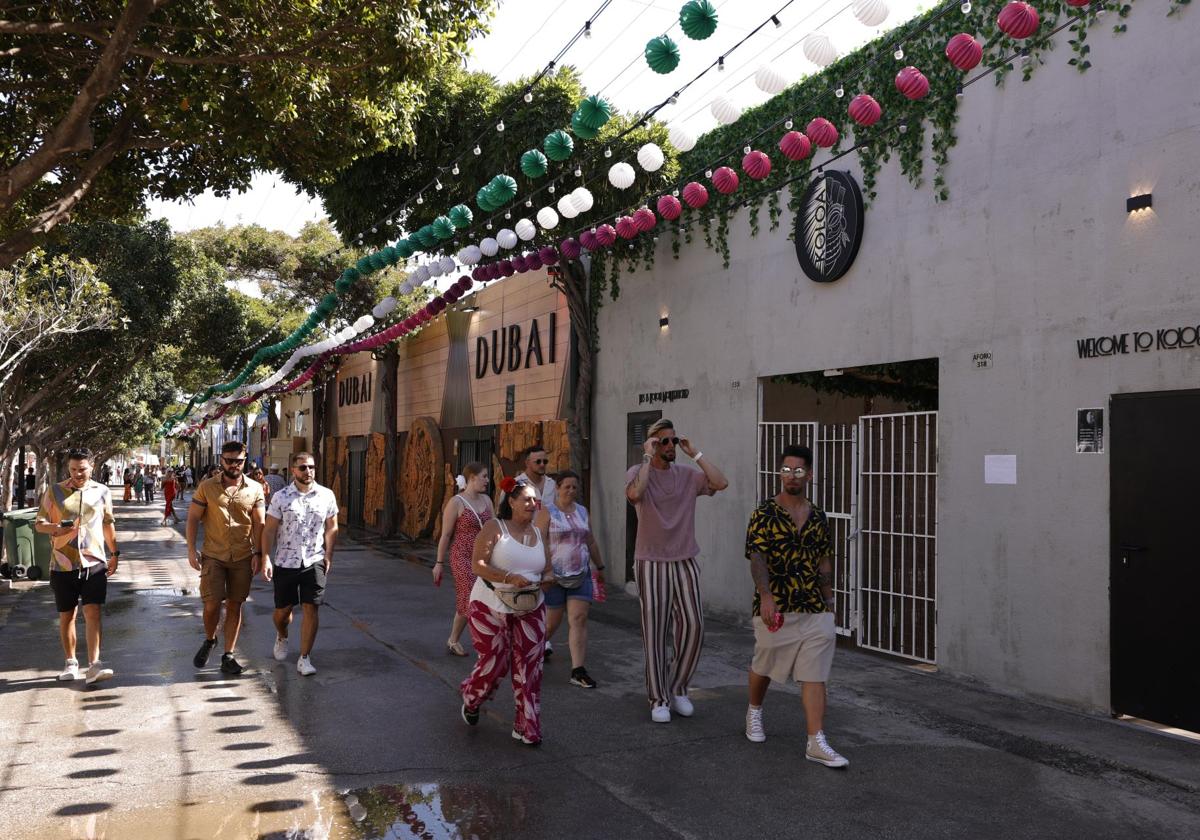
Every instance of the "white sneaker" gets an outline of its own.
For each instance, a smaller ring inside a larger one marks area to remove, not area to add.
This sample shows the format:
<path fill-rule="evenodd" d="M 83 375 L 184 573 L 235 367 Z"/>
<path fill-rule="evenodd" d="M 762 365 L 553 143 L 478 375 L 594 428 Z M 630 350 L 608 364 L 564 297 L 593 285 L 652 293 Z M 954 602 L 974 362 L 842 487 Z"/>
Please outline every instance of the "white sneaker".
<path fill-rule="evenodd" d="M 276 637 L 273 648 L 273 656 L 278 661 L 283 661 L 287 658 L 288 652 L 288 641 L 287 637 Z"/>
<path fill-rule="evenodd" d="M 652 708 L 651 718 L 654 723 L 669 723 L 671 720 L 671 713 L 669 707 L 664 704 L 655 704 Z"/>
<path fill-rule="evenodd" d="M 317 669 L 312 664 L 309 657 L 305 656 L 300 656 L 297 662 L 297 670 L 302 675 L 307 676 L 315 674 Z"/>
<path fill-rule="evenodd" d="M 843 768 L 849 766 L 849 761 L 834 750 L 828 744 L 824 732 L 820 731 L 816 735 L 809 737 L 806 750 L 806 759 L 834 768 Z"/>
<path fill-rule="evenodd" d="M 85 683 L 89 685 L 109 679 L 114 675 L 113 670 L 104 666 L 100 660 L 95 660 L 90 665 L 86 673 Z"/>
<path fill-rule="evenodd" d="M 673 696 L 670 706 L 671 710 L 683 717 L 691 717 L 694 713 L 694 706 L 687 696 L 683 695 Z"/>
<path fill-rule="evenodd" d="M 748 740 L 757 743 L 765 742 L 766 738 L 765 730 L 763 726 L 763 710 L 761 706 L 756 708 L 750 705 L 747 710 L 746 719 L 746 726 L 745 733 Z"/>
<path fill-rule="evenodd" d="M 77 659 L 73 658 L 65 660 L 65 665 L 63 671 L 56 677 L 60 681 L 72 681 L 78 679 L 80 675 L 79 670 L 79 664 Z"/>

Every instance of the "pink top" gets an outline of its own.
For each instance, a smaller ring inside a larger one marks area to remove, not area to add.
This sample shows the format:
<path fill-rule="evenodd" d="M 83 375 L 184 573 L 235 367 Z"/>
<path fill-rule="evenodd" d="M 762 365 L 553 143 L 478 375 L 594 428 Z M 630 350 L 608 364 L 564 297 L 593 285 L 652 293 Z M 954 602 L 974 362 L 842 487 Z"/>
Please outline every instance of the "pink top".
<path fill-rule="evenodd" d="M 638 527 L 635 548 L 635 559 L 653 561 L 677 561 L 694 557 L 699 553 L 694 524 L 697 496 L 712 495 L 703 471 L 693 467 L 671 464 L 667 469 L 661 470 L 651 467 L 645 491 L 640 502 L 635 505 L 638 517 Z M 640 469 L 639 465 L 630 468 L 626 475 L 626 486 L 634 482 Z"/>

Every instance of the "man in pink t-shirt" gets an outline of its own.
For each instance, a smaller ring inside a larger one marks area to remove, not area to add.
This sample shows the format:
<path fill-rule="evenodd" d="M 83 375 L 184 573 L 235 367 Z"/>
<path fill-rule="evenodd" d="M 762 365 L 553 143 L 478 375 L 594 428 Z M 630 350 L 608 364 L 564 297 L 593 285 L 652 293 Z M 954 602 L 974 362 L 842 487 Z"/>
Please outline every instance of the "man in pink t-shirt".
<path fill-rule="evenodd" d="M 697 497 L 725 490 L 729 481 L 688 439 L 676 437 L 672 421 L 663 418 L 652 425 L 644 445 L 643 464 L 630 468 L 626 476 L 626 495 L 638 513 L 638 529 L 635 547 L 635 578 L 638 585 L 646 662 L 647 688 L 654 722 L 669 723 L 672 710 L 683 716 L 691 716 L 694 710 L 686 691 L 696 668 L 703 641 L 703 623 L 694 521 Z M 694 461 L 700 469 L 674 464 L 678 447 Z M 668 625 L 674 617 L 674 658 L 668 665 Z"/>

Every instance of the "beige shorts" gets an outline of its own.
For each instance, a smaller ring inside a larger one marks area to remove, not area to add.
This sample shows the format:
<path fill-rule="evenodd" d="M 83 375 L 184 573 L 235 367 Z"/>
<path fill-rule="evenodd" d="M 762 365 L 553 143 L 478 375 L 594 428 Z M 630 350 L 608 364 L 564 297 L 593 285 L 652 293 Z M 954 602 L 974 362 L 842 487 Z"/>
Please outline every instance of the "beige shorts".
<path fill-rule="evenodd" d="M 782 628 L 772 634 L 759 616 L 754 616 L 755 648 L 751 667 L 754 673 L 772 680 L 785 682 L 790 678 L 798 682 L 824 683 L 828 680 L 835 648 L 836 631 L 833 612 L 818 613 L 786 613 Z"/>
<path fill-rule="evenodd" d="M 200 594 L 203 601 L 222 601 L 226 600 L 242 602 L 248 598 L 250 592 L 252 577 L 251 559 L 225 562 L 209 556 L 201 555 L 201 569 Z"/>

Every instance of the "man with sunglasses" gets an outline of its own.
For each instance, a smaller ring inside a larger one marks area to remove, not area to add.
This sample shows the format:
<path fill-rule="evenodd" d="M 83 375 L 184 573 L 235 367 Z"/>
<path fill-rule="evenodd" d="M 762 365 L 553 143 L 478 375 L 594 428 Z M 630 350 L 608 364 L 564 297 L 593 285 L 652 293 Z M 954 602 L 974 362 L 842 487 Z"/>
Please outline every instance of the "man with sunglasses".
<path fill-rule="evenodd" d="M 754 743 L 767 740 L 762 720 L 762 704 L 771 681 L 799 681 L 807 729 L 806 759 L 831 767 L 847 767 L 849 762 L 830 747 L 823 730 L 827 683 L 835 648 L 835 604 L 832 573 L 832 541 L 825 513 L 808 499 L 806 489 L 812 478 L 812 453 L 808 447 L 791 445 L 784 448 L 779 469 L 781 492 L 761 504 L 752 514 L 747 530 L 746 551 L 755 588 L 753 605 L 755 646 L 749 677 L 749 705 L 746 718 L 746 737 Z"/>
<path fill-rule="evenodd" d="M 296 668 L 301 675 L 308 676 L 317 673 L 309 658 L 319 626 L 318 609 L 322 602 L 338 529 L 338 505 L 334 492 L 316 483 L 316 467 L 314 457 L 306 451 L 292 455 L 291 467 L 293 482 L 272 493 L 262 540 L 264 578 L 273 582 L 275 607 L 273 620 L 277 633 L 272 654 L 277 661 L 284 661 L 288 654 L 288 633 L 294 607 L 299 603 L 302 607 L 300 653 Z M 272 547 L 275 552 L 273 565 L 271 559 Z"/>
<path fill-rule="evenodd" d="M 664 418 L 651 425 L 644 447 L 643 464 L 630 468 L 626 476 L 626 495 L 637 511 L 638 527 L 635 548 L 635 577 L 638 586 L 646 663 L 646 675 L 652 722 L 663 723 L 671 721 L 671 711 L 688 718 L 695 711 L 686 691 L 698 663 L 703 640 L 703 620 L 697 559 L 699 548 L 695 535 L 695 512 L 698 496 L 715 494 L 729 486 L 726 478 L 690 440 L 676 436 L 672 422 Z M 674 463 L 679 448 L 700 467 L 681 466 Z M 668 661 L 668 626 L 674 624 L 674 657 Z"/>
<path fill-rule="evenodd" d="M 201 574 L 200 591 L 203 604 L 204 641 L 193 659 L 195 668 L 204 668 L 215 645 L 222 602 L 225 606 L 224 634 L 225 648 L 220 667 L 223 673 L 235 675 L 245 670 L 234 655 L 242 617 L 242 606 L 249 594 L 252 577 L 262 566 L 261 538 L 264 522 L 265 500 L 262 486 L 246 477 L 242 472 L 246 457 L 245 444 L 231 440 L 222 446 L 220 473 L 201 482 L 194 492 L 188 515 L 186 531 L 189 564 Z M 197 536 L 201 523 L 204 527 L 203 547 L 197 555 Z"/>
<path fill-rule="evenodd" d="M 536 490 L 540 506 L 555 499 L 557 488 L 555 480 L 547 475 L 548 455 L 544 447 L 535 445 L 527 448 L 522 454 L 522 460 L 526 469 L 515 477 L 516 482 L 530 484 Z"/>

